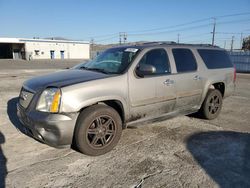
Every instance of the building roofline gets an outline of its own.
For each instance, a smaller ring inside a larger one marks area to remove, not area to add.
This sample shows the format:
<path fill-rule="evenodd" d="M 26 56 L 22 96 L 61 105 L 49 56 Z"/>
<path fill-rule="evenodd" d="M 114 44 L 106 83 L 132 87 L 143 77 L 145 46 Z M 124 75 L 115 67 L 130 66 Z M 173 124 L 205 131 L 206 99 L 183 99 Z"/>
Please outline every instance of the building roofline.
<path fill-rule="evenodd" d="M 4 37 L 0 37 L 0 43 L 19 43 L 23 44 L 24 42 L 21 41 L 17 38 L 12 38 Z"/>
<path fill-rule="evenodd" d="M 89 42 L 87 41 L 81 41 L 77 40 L 79 41 L 73 40 L 61 40 L 45 39 L 36 39 L 20 38 L 16 38 L 4 37 L 0 37 L 0 43 L 17 43 L 34 42 L 46 42 L 63 43 L 70 43 L 85 44 L 89 44 Z"/>
<path fill-rule="evenodd" d="M 33 39 L 23 38 L 19 38 L 20 41 L 27 42 L 48 42 L 63 43 L 74 43 L 85 44 L 89 44 L 89 42 L 87 41 L 71 40 L 62 40 L 46 39 Z"/>

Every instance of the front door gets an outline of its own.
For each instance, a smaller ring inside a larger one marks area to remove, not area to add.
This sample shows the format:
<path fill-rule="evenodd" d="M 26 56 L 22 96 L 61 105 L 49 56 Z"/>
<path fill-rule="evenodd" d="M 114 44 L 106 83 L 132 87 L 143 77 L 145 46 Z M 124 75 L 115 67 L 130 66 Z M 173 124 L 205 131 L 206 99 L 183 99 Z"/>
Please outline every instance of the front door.
<path fill-rule="evenodd" d="M 142 118 L 149 118 L 159 116 L 173 110 L 175 102 L 175 93 L 174 84 L 167 84 L 166 80 L 171 79 L 171 71 L 167 54 L 167 52 L 162 48 L 156 49 L 146 51 L 136 66 L 132 68 L 131 72 L 132 72 L 129 76 L 129 88 L 130 110 L 131 114 L 130 121 L 136 120 Z M 142 64 L 153 66 L 155 70 L 152 74 L 142 75 L 137 73 L 137 71 Z"/>

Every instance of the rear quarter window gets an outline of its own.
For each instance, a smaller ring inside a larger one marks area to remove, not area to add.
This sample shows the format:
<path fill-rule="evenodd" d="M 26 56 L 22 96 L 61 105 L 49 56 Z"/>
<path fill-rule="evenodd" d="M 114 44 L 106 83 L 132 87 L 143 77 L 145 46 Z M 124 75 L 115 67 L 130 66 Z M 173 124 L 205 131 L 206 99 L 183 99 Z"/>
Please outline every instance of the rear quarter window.
<path fill-rule="evenodd" d="M 212 69 L 227 68 L 233 67 L 233 65 L 229 57 L 229 56 L 226 51 L 220 50 L 214 50 L 202 49 L 198 49 L 198 52 L 203 60 L 203 61 L 208 69 Z"/>

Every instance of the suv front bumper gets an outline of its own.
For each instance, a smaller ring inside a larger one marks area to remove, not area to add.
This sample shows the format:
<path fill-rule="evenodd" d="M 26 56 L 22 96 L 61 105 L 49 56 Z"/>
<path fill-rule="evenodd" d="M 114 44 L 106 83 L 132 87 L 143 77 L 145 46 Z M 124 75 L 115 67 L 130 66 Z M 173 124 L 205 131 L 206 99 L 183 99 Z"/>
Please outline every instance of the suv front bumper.
<path fill-rule="evenodd" d="M 60 147 L 68 145 L 70 145 L 72 142 L 74 131 L 74 129 L 78 115 L 78 113 L 60 114 L 55 114 L 43 112 L 35 111 L 31 111 L 25 110 L 18 102 L 17 107 L 17 113 L 18 117 L 22 124 L 23 124 L 25 133 L 34 138 L 48 145 L 55 147 Z"/>

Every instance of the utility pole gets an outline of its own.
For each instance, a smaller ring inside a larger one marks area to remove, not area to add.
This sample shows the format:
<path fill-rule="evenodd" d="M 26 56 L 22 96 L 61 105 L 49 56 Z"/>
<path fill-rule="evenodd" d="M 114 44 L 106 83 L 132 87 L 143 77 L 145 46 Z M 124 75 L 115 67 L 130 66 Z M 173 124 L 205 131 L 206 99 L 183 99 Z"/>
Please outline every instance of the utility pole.
<path fill-rule="evenodd" d="M 224 42 L 224 49 L 226 49 L 226 39 Z"/>
<path fill-rule="evenodd" d="M 127 34 L 128 33 L 124 32 L 124 45 L 127 41 Z"/>
<path fill-rule="evenodd" d="M 91 38 L 90 45 L 90 58 L 93 59 L 94 45 L 94 38 Z"/>
<path fill-rule="evenodd" d="M 177 37 L 177 42 L 179 45 L 179 41 L 180 35 L 178 32 Z"/>
<path fill-rule="evenodd" d="M 120 32 L 119 35 L 119 42 L 120 46 L 123 42 L 124 45 L 127 41 L 127 33 L 125 32 Z"/>
<path fill-rule="evenodd" d="M 122 40 L 121 42 L 122 38 L 121 40 L 122 36 L 122 33 L 120 31 L 119 36 L 119 42 L 120 46 L 121 44 Z"/>
<path fill-rule="evenodd" d="M 243 33 L 241 32 L 240 44 L 240 48 L 241 50 L 243 46 L 242 42 L 243 44 Z"/>
<path fill-rule="evenodd" d="M 231 45 L 231 53 L 233 50 L 234 38 L 234 36 L 232 36 Z"/>
<path fill-rule="evenodd" d="M 90 43 L 92 47 L 94 44 L 94 38 L 91 38 Z"/>
<path fill-rule="evenodd" d="M 214 21 L 213 26 L 212 39 L 212 46 L 214 46 L 215 40 L 215 36 L 216 22 L 216 18 L 212 18 Z"/>

